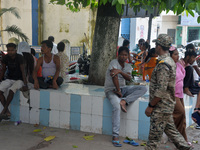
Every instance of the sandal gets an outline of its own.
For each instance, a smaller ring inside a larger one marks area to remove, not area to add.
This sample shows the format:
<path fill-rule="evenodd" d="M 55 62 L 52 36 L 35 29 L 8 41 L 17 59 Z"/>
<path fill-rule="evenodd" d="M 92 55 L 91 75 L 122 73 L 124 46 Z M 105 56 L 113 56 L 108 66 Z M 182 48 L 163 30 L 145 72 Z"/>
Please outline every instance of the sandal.
<path fill-rule="evenodd" d="M 11 118 L 7 116 L 9 115 L 5 114 L 1 114 L 0 117 L 0 122 L 4 119 L 5 120 L 9 120 Z"/>
<path fill-rule="evenodd" d="M 125 140 L 122 142 L 135 146 L 139 146 L 139 143 L 138 143 L 133 140 Z"/>
<path fill-rule="evenodd" d="M 122 144 L 119 143 L 121 142 L 113 140 L 112 143 L 115 147 L 122 147 Z"/>
<path fill-rule="evenodd" d="M 191 142 L 187 142 L 187 143 L 193 150 L 194 147 Z"/>

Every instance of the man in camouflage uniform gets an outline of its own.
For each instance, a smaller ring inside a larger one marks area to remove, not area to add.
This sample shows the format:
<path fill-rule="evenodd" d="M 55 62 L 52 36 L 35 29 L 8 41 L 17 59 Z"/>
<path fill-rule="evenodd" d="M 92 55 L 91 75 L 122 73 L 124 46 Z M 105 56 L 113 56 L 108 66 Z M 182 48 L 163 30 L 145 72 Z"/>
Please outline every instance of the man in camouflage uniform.
<path fill-rule="evenodd" d="M 168 51 L 172 41 L 171 37 L 166 34 L 160 34 L 157 39 L 153 40 L 153 42 L 156 42 L 156 52 L 159 56 L 158 61 L 159 59 L 159 62 L 155 68 L 152 74 L 150 85 L 150 98 L 148 107 L 146 109 L 145 113 L 148 117 L 152 117 L 150 119 L 150 124 L 149 139 L 145 148 L 145 150 L 158 150 L 158 146 L 164 131 L 166 134 L 171 140 L 179 150 L 188 150 L 191 148 L 187 143 L 182 136 L 175 127 L 172 114 L 174 110 L 175 102 L 175 91 L 176 69 L 176 65 L 172 58 L 170 56 Z"/>

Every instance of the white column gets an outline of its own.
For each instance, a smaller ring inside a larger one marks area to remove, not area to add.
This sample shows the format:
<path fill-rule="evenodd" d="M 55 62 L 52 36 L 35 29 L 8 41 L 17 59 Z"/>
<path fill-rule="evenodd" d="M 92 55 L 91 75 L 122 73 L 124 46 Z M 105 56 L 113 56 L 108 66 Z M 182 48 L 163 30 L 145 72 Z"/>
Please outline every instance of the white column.
<path fill-rule="evenodd" d="M 187 36 L 188 26 L 182 26 L 182 45 L 185 45 L 183 46 L 187 45 Z"/>

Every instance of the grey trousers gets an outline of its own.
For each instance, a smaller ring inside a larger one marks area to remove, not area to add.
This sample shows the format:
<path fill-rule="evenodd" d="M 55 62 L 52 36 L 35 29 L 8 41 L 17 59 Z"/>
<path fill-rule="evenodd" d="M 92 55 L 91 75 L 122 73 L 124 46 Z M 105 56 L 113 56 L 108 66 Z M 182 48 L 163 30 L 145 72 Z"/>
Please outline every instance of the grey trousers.
<path fill-rule="evenodd" d="M 113 107 L 112 112 L 112 130 L 114 138 L 119 136 L 120 124 L 120 110 L 121 112 L 120 102 L 122 99 L 126 101 L 127 105 L 135 101 L 140 97 L 145 94 L 147 90 L 145 86 L 127 86 L 122 88 L 121 87 L 122 98 L 119 98 L 115 93 L 114 95 L 113 91 L 106 92 L 106 96 L 109 100 Z"/>

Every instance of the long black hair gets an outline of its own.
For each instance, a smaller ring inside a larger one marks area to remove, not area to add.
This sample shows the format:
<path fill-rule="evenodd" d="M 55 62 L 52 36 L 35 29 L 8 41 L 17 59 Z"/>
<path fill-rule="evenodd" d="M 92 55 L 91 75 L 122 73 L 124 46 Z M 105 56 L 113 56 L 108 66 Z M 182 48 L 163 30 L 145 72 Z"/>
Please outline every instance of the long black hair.
<path fill-rule="evenodd" d="M 25 71 L 26 75 L 32 75 L 34 68 L 34 60 L 33 56 L 29 53 L 25 52 L 22 52 L 25 63 Z"/>
<path fill-rule="evenodd" d="M 151 48 L 148 52 L 148 54 L 146 58 L 145 57 L 145 62 L 147 62 L 149 58 L 153 56 L 153 54 L 157 53 L 155 52 L 155 48 Z"/>

